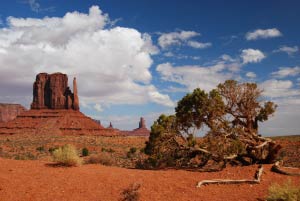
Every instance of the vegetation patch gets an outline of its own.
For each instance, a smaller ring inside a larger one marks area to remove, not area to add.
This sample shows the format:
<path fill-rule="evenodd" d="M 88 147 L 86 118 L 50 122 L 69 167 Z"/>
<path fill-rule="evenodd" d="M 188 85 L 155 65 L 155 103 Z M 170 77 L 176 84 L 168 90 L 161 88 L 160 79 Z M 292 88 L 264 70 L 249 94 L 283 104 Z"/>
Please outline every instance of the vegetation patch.
<path fill-rule="evenodd" d="M 53 154 L 53 161 L 61 165 L 68 166 L 78 166 L 82 164 L 82 161 L 80 157 L 78 156 L 76 148 L 73 145 L 67 144 L 53 151 L 52 156 Z"/>
<path fill-rule="evenodd" d="M 272 184 L 269 188 L 269 193 L 267 199 L 267 201 L 280 201 L 278 200 L 287 201 L 296 201 L 300 200 L 300 186 L 293 186 L 291 180 L 288 180 L 288 181 L 281 185 L 277 184 L 278 183 Z"/>

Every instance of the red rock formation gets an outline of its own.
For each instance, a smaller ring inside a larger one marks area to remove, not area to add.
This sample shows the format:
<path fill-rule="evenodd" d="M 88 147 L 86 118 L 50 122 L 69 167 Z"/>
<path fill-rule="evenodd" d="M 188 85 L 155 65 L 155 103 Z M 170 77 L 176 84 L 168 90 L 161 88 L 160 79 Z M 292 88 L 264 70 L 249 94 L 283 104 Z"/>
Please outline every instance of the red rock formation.
<path fill-rule="evenodd" d="M 77 87 L 76 78 L 74 78 L 73 81 L 73 93 L 74 91 L 73 96 L 73 109 L 75 110 L 79 110 L 79 100 L 78 96 Z"/>
<path fill-rule="evenodd" d="M 142 117 L 140 118 L 139 127 L 131 131 L 120 131 L 121 134 L 127 136 L 146 136 L 146 137 L 150 135 L 150 132 L 146 127 L 145 119 Z"/>
<path fill-rule="evenodd" d="M 14 120 L 4 123 L 0 123 L 0 134 L 9 135 L 15 134 L 54 135 L 93 135 L 112 136 L 119 135 L 119 131 L 112 129 L 105 129 L 101 124 L 86 116 L 79 111 L 79 101 L 77 91 L 77 86 L 76 79 L 73 80 L 74 93 L 73 94 L 68 86 L 68 78 L 66 74 L 58 73 L 51 74 L 41 73 L 36 76 L 36 79 L 33 85 L 33 101 L 31 105 L 31 109 L 20 114 Z"/>
<path fill-rule="evenodd" d="M 0 103 L 0 122 L 6 122 L 10 121 L 14 119 L 23 112 L 27 110 L 21 105 L 19 104 L 6 104 Z"/>
<path fill-rule="evenodd" d="M 110 129 L 114 129 L 112 123 L 110 121 L 110 125 L 106 128 Z"/>
<path fill-rule="evenodd" d="M 0 123 L 0 134 L 12 135 L 13 134 L 54 135 L 92 135 L 111 136 L 115 136 L 120 134 L 113 129 L 108 129 L 104 128 L 92 119 L 86 116 L 79 111 L 62 109 L 43 109 L 35 110 L 37 109 L 26 111 L 19 115 L 13 120 L 6 123 Z"/>
<path fill-rule="evenodd" d="M 145 121 L 143 117 L 140 118 L 139 126 L 140 130 L 142 128 L 146 128 L 146 126 Z"/>
<path fill-rule="evenodd" d="M 59 73 L 49 74 L 45 73 L 41 73 L 36 76 L 36 80 L 33 85 L 33 101 L 31 105 L 31 109 L 70 109 L 79 110 L 79 103 L 77 91 L 77 87 L 76 78 L 74 78 L 73 84 L 74 90 L 73 94 L 68 86 L 68 78 L 66 74 Z"/>

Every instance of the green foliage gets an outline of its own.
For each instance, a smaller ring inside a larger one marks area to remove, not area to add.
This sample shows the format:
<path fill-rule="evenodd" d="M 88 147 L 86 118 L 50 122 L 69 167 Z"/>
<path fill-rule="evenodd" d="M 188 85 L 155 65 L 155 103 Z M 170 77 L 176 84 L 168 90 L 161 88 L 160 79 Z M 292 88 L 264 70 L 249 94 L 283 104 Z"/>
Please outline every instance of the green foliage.
<path fill-rule="evenodd" d="M 136 153 L 137 149 L 138 148 L 132 147 L 131 147 L 129 151 L 131 154 L 132 154 Z"/>
<path fill-rule="evenodd" d="M 237 155 L 242 155 L 247 153 L 246 147 L 248 142 L 258 138 L 258 122 L 266 121 L 275 111 L 277 106 L 272 102 L 261 102 L 260 97 L 262 92 L 255 83 L 239 83 L 233 80 L 228 80 L 219 85 L 208 93 L 199 88 L 195 89 L 192 93 L 189 93 L 180 100 L 175 108 L 176 116 L 172 115 L 168 116 L 162 115 L 152 124 L 149 140 L 146 144 L 145 153 L 149 156 L 148 163 L 158 166 L 162 164 L 172 165 L 177 164 L 183 164 L 182 161 L 188 161 L 182 158 L 194 156 L 198 146 L 194 137 L 197 130 L 202 129 L 205 125 L 209 130 L 205 137 L 207 141 L 206 148 L 211 154 L 219 156 L 222 160 L 224 156 Z M 189 155 L 189 151 L 195 152 Z"/>
<path fill-rule="evenodd" d="M 167 166 L 174 164 L 176 158 L 177 152 L 180 146 L 180 141 L 182 139 L 177 130 L 176 119 L 174 115 L 167 116 L 162 114 L 154 123 L 151 128 L 150 136 L 148 141 L 146 142 L 145 153 L 150 156 L 148 160 L 153 166 L 157 166 L 163 164 Z"/>
<path fill-rule="evenodd" d="M 131 147 L 129 151 L 127 153 L 127 157 L 130 158 L 131 157 L 136 153 L 137 149 L 138 148 L 132 147 Z"/>
<path fill-rule="evenodd" d="M 35 149 L 40 152 L 44 152 L 45 150 L 46 149 L 42 146 L 38 147 Z"/>
<path fill-rule="evenodd" d="M 68 166 L 78 166 L 82 164 L 82 161 L 80 157 L 78 156 L 76 148 L 73 145 L 67 144 L 53 151 L 52 156 L 53 154 L 53 161 L 61 165 Z"/>
<path fill-rule="evenodd" d="M 82 150 L 82 156 L 88 156 L 89 155 L 89 151 L 85 146 Z"/>
<path fill-rule="evenodd" d="M 292 185 L 291 180 L 288 180 L 287 182 L 282 185 L 276 184 L 276 183 L 271 185 L 269 188 L 269 195 L 268 193 L 267 201 L 276 201 L 280 200 L 285 201 L 299 201 L 300 199 L 300 186 L 296 187 Z"/>
<path fill-rule="evenodd" d="M 179 129 L 183 130 L 186 134 L 191 134 L 191 129 L 200 129 L 205 123 L 209 128 L 214 129 L 217 125 L 216 120 L 218 120 L 221 116 L 225 114 L 225 108 L 223 103 L 222 98 L 217 90 L 211 90 L 208 95 L 204 90 L 197 88 L 190 94 L 188 94 L 179 101 L 177 107 L 175 108 L 176 114 L 177 123 L 179 127 Z"/>

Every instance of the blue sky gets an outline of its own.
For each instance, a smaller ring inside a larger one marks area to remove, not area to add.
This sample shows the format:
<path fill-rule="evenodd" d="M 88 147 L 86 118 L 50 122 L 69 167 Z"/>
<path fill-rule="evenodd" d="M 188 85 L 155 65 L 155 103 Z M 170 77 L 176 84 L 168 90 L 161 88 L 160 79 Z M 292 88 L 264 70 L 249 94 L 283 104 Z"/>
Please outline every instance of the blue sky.
<path fill-rule="evenodd" d="M 161 113 L 173 114 L 177 101 L 197 86 L 208 91 L 227 79 L 235 79 L 241 82 L 256 82 L 263 90 L 264 99 L 276 102 L 279 106 L 275 116 L 268 122 L 261 125 L 260 133 L 267 135 L 300 134 L 300 52 L 299 1 L 203 1 L 189 0 L 183 1 L 133 0 L 129 1 L 103 0 L 99 1 L 81 0 L 66 1 L 50 0 L 5 0 L 0 2 L 0 102 L 11 102 L 20 103 L 28 107 L 32 99 L 32 83 L 36 74 L 43 71 L 51 73 L 59 71 L 69 75 L 69 80 L 76 76 L 78 81 L 81 106 L 81 111 L 100 120 L 106 127 L 111 120 L 116 128 L 131 129 L 137 127 L 139 116 L 145 116 L 148 128 Z"/>

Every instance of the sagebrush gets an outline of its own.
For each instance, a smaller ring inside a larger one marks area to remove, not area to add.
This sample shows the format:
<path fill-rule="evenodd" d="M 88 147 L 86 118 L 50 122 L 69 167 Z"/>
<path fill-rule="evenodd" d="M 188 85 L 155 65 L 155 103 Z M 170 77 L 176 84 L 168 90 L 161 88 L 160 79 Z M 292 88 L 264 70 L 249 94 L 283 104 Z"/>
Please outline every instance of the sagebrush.
<path fill-rule="evenodd" d="M 53 161 L 61 165 L 68 166 L 78 166 L 82 164 L 82 160 L 78 155 L 76 148 L 73 145 L 67 144 L 53 151 Z"/>
<path fill-rule="evenodd" d="M 267 201 L 276 201 L 280 200 L 285 201 L 300 201 L 300 186 L 293 186 L 291 180 L 288 180 L 288 181 L 281 185 L 277 184 L 278 183 L 272 184 L 269 188 L 269 193 L 267 199 Z"/>

